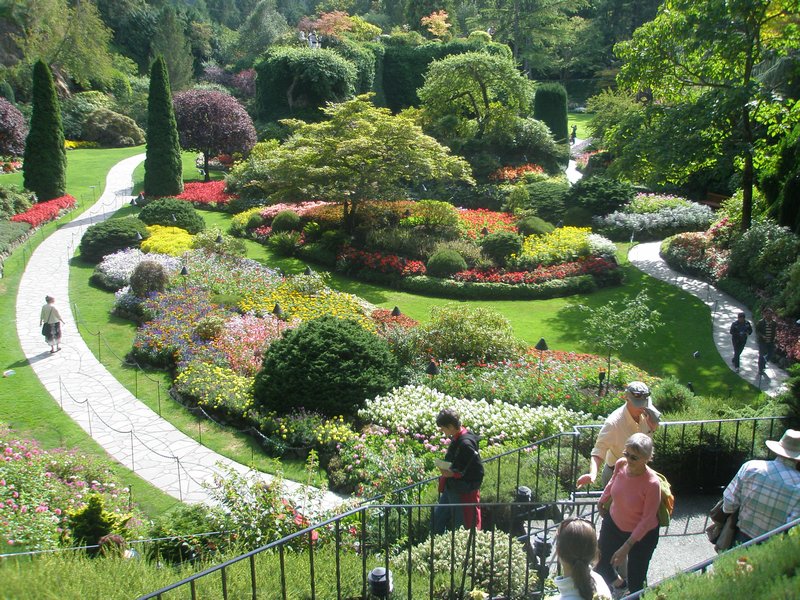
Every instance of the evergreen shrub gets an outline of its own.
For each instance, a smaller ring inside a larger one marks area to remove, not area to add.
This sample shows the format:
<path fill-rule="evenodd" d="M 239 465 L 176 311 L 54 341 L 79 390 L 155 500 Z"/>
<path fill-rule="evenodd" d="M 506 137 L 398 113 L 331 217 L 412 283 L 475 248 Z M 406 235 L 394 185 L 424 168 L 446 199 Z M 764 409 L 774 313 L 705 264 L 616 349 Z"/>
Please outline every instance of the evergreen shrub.
<path fill-rule="evenodd" d="M 96 545 L 102 537 L 111 534 L 122 533 L 130 515 L 124 515 L 106 511 L 103 496 L 96 494 L 89 494 L 86 505 L 70 513 L 68 517 L 68 525 L 74 541 L 79 545 Z M 91 556 L 98 553 L 98 548 L 86 549 Z"/>
<path fill-rule="evenodd" d="M 145 163 L 144 191 L 147 196 L 159 197 L 179 194 L 183 191 L 181 151 L 166 62 L 162 56 L 158 56 L 152 64 L 148 97 L 147 120 L 147 129 L 148 133 Z"/>
<path fill-rule="evenodd" d="M 285 257 L 290 257 L 295 255 L 300 241 L 300 233 L 296 231 L 282 231 L 274 233 L 268 238 L 267 243 L 268 247 L 272 249 L 277 255 Z"/>
<path fill-rule="evenodd" d="M 83 136 L 85 140 L 96 142 L 105 147 L 125 147 L 141 145 L 145 142 L 145 133 L 131 118 L 107 109 L 98 109 L 90 114 L 83 126 Z"/>
<path fill-rule="evenodd" d="M 143 240 L 150 236 L 146 226 L 140 219 L 132 217 L 118 219 L 110 219 L 90 226 L 82 238 L 80 245 L 81 258 L 86 261 L 96 263 L 102 260 L 105 255 L 127 248 L 140 246 L 139 235 Z"/>
<path fill-rule="evenodd" d="M 168 275 L 162 264 L 158 262 L 145 259 L 138 264 L 131 275 L 130 280 L 131 291 L 139 298 L 145 298 L 155 293 L 164 291 L 169 281 Z"/>
<path fill-rule="evenodd" d="M 286 333 L 282 339 L 274 341 L 266 352 L 262 369 L 256 376 L 254 387 L 255 402 L 263 409 L 285 413 L 300 407 L 329 416 L 354 415 L 366 399 L 388 391 L 398 383 L 397 365 L 386 341 L 369 332 L 353 321 L 339 319 L 333 316 L 324 316 L 305 323 Z"/>
<path fill-rule="evenodd" d="M 12 186 L 10 187 L 0 186 L 0 219 L 6 220 L 15 215 L 26 211 L 31 208 L 30 194 Z"/>
<path fill-rule="evenodd" d="M 486 236 L 481 243 L 481 249 L 484 254 L 500 266 L 506 265 L 509 257 L 513 254 L 519 254 L 522 249 L 522 239 L 518 234 L 511 232 L 497 232 Z"/>
<path fill-rule="evenodd" d="M 0 254 L 4 254 L 10 252 L 13 247 L 15 242 L 24 236 L 30 229 L 31 225 L 26 222 L 13 222 L 0 220 Z"/>
<path fill-rule="evenodd" d="M 565 89 L 560 83 L 547 83 L 537 86 L 534 98 L 533 118 L 542 121 L 547 125 L 557 142 L 566 143 L 568 138 L 568 119 L 567 94 Z"/>
<path fill-rule="evenodd" d="M 449 277 L 459 272 L 467 269 L 467 264 L 463 257 L 457 252 L 453 250 L 445 249 L 434 253 L 428 260 L 426 266 L 427 271 L 431 276 L 443 278 Z"/>
<path fill-rule="evenodd" d="M 203 533 L 216 532 L 224 528 L 224 518 L 217 510 L 211 509 L 203 504 L 191 504 L 178 503 L 177 505 L 155 519 L 152 523 L 148 532 L 148 537 L 157 541 L 147 545 L 147 557 L 156 564 L 164 562 L 174 565 L 179 565 L 208 557 L 217 552 L 225 550 L 230 541 L 227 534 L 221 533 L 210 535 L 197 535 Z"/>
<path fill-rule="evenodd" d="M 655 385 L 652 390 L 652 401 L 662 413 L 673 413 L 681 411 L 690 405 L 694 395 L 688 388 L 679 382 L 677 378 L 671 376 L 664 378 Z"/>
<path fill-rule="evenodd" d="M 567 209 L 578 208 L 588 211 L 590 216 L 596 216 L 606 215 L 620 209 L 625 205 L 633 200 L 636 191 L 629 183 L 598 176 L 582 178 L 571 187 L 565 199 Z"/>
<path fill-rule="evenodd" d="M 781 281 L 781 274 L 793 264 L 800 253 L 800 237 L 792 233 L 788 227 L 783 227 L 771 221 L 755 222 L 732 246 L 729 265 L 729 274 L 749 282 L 762 289 L 769 289 L 773 285 Z"/>
<path fill-rule="evenodd" d="M 546 221 L 555 223 L 562 219 L 565 209 L 565 200 L 570 188 L 569 182 L 550 179 L 527 184 L 527 188 L 530 196 L 530 200 L 527 208 L 533 211 L 538 216 Z"/>
<path fill-rule="evenodd" d="M 173 198 L 161 198 L 147 204 L 139 214 L 139 219 L 149 225 L 161 225 L 167 227 L 177 227 L 185 230 L 191 234 L 195 234 L 205 229 L 205 221 L 190 203 Z"/>
<path fill-rule="evenodd" d="M 299 231 L 301 228 L 301 220 L 299 215 L 295 212 L 291 210 L 285 210 L 278 213 L 273 219 L 271 226 L 273 232 L 278 232 Z"/>
<path fill-rule="evenodd" d="M 524 237 L 531 235 L 542 235 L 552 232 L 555 228 L 554 226 L 538 216 L 532 216 L 522 218 L 516 222 L 517 229 L 520 235 Z"/>

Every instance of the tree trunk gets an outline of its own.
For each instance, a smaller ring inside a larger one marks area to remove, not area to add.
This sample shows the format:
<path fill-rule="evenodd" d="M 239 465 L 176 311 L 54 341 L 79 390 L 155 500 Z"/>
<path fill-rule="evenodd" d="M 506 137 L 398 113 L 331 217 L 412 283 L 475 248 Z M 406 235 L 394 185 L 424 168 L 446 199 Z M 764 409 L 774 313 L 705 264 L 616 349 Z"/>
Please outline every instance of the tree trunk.
<path fill-rule="evenodd" d="M 204 160 L 204 169 L 205 173 L 204 182 L 209 182 L 210 180 L 209 165 L 209 154 L 208 150 L 203 152 Z"/>

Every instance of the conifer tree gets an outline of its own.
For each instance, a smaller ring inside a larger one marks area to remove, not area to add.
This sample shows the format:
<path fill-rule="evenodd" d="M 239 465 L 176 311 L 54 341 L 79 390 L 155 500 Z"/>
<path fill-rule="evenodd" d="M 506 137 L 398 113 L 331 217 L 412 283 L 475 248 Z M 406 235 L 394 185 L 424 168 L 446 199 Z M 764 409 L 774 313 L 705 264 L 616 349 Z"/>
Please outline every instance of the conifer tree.
<path fill-rule="evenodd" d="M 145 164 L 144 191 L 147 196 L 166 196 L 177 195 L 183 190 L 181 153 L 166 64 L 162 56 L 158 56 L 152 64 L 149 92 L 146 155 Z"/>
<path fill-rule="evenodd" d="M 556 83 L 546 83 L 538 86 L 535 93 L 534 104 L 534 118 L 543 122 L 547 125 L 556 141 L 562 143 L 567 143 L 568 136 L 567 94 L 564 87 Z"/>
<path fill-rule="evenodd" d="M 23 167 L 25 188 L 35 193 L 40 202 L 63 196 L 66 192 L 66 155 L 60 107 L 55 88 L 51 70 L 42 60 L 35 62 L 33 73 L 32 108 L 31 123 L 25 146 Z"/>

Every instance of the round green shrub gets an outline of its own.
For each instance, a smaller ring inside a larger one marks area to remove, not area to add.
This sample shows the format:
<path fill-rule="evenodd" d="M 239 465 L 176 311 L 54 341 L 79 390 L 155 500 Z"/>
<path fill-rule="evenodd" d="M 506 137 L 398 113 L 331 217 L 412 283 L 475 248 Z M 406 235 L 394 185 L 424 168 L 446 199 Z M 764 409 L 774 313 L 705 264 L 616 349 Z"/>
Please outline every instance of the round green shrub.
<path fill-rule="evenodd" d="M 556 222 L 562 218 L 565 210 L 565 199 L 570 189 L 569 183 L 562 180 L 549 179 L 547 180 L 534 182 L 526 185 L 529 192 L 530 198 L 528 205 L 529 209 L 535 212 L 536 215 L 547 221 Z"/>
<path fill-rule="evenodd" d="M 12 186 L 8 187 L 0 186 L 0 219 L 6 220 L 15 215 L 27 211 L 31 206 L 30 194 Z"/>
<path fill-rule="evenodd" d="M 300 237 L 300 233 L 296 231 L 282 231 L 275 232 L 267 239 L 267 246 L 280 256 L 286 257 L 290 257 L 295 255 L 299 246 Z"/>
<path fill-rule="evenodd" d="M 129 147 L 143 144 L 145 140 L 144 131 L 129 117 L 104 108 L 100 108 L 91 113 L 83 126 L 83 135 L 85 140 L 97 142 L 104 147 Z"/>
<path fill-rule="evenodd" d="M 587 211 L 592 215 L 603 216 L 618 210 L 633 200 L 636 190 L 628 183 L 600 176 L 584 177 L 572 186 L 566 196 L 565 201 L 567 209 L 574 208 L 581 208 Z"/>
<path fill-rule="evenodd" d="M 280 212 L 274 217 L 271 225 L 273 232 L 280 232 L 297 231 L 301 229 L 301 220 L 298 214 L 291 210 L 285 210 Z"/>
<path fill-rule="evenodd" d="M 154 293 L 161 292 L 165 290 L 169 280 L 168 275 L 161 263 L 151 260 L 142 260 L 134 269 L 131 275 L 130 280 L 131 291 L 139 298 L 146 298 Z"/>
<path fill-rule="evenodd" d="M 153 542 L 147 545 L 147 557 L 151 560 L 157 562 L 165 561 L 170 564 L 181 565 L 210 555 L 225 548 L 229 542 L 229 533 L 217 533 L 209 535 L 196 535 L 207 532 L 215 532 L 225 529 L 225 517 L 218 508 L 210 508 L 204 504 L 190 504 L 177 503 L 174 507 L 155 519 L 148 530 L 148 535 Z"/>
<path fill-rule="evenodd" d="M 467 265 L 465 260 L 456 250 L 445 249 L 435 252 L 429 259 L 426 266 L 427 272 L 430 276 L 444 278 L 450 277 L 454 274 L 467 269 Z"/>
<path fill-rule="evenodd" d="M 652 396 L 653 402 L 661 412 L 668 413 L 673 413 L 684 410 L 689 405 L 694 395 L 687 387 L 682 384 L 674 377 L 666 377 L 659 382 L 652 390 Z"/>
<path fill-rule="evenodd" d="M 194 235 L 205 229 L 205 223 L 203 219 L 189 202 L 167 197 L 152 201 L 140 211 L 139 219 L 149 225 L 158 225 L 181 228 Z"/>
<path fill-rule="evenodd" d="M 270 345 L 265 355 L 263 367 L 255 378 L 254 393 L 256 404 L 263 409 L 285 413 L 300 407 L 329 416 L 353 416 L 363 404 L 364 400 L 386 392 L 398 384 L 398 371 L 396 362 L 386 341 L 352 321 L 325 316 L 301 325 Z"/>
<path fill-rule="evenodd" d="M 550 233 L 556 228 L 552 224 L 537 216 L 528 216 L 517 221 L 516 226 L 519 234 L 525 237 L 532 235 L 540 235 Z"/>
<path fill-rule="evenodd" d="M 513 254 L 519 254 L 522 249 L 522 239 L 517 233 L 503 231 L 487 235 L 483 240 L 481 244 L 481 248 L 483 253 L 499 265 L 505 265 L 509 257 Z"/>
<path fill-rule="evenodd" d="M 140 219 L 132 217 L 117 219 L 110 219 L 90 226 L 82 238 L 80 245 L 81 258 L 89 262 L 99 263 L 104 256 L 125 248 L 138 247 L 142 239 L 149 237 L 149 233 L 145 225 Z"/>

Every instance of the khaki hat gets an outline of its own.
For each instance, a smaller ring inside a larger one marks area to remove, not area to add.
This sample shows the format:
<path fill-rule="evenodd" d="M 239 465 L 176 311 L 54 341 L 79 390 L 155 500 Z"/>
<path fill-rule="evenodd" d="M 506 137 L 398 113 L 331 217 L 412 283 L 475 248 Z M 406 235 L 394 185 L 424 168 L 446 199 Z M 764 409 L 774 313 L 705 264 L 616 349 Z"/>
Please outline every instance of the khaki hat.
<path fill-rule="evenodd" d="M 648 386 L 644 383 L 640 381 L 632 381 L 626 388 L 626 397 L 636 408 L 647 408 L 650 404 L 650 391 Z"/>
<path fill-rule="evenodd" d="M 780 441 L 767 440 L 766 445 L 771 451 L 780 456 L 794 460 L 800 460 L 800 431 L 789 429 L 783 435 Z"/>

